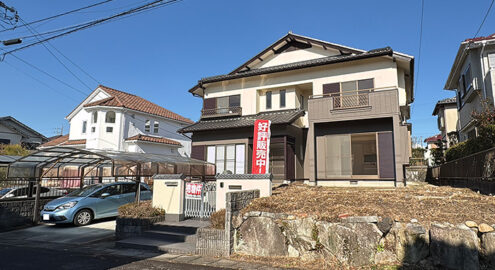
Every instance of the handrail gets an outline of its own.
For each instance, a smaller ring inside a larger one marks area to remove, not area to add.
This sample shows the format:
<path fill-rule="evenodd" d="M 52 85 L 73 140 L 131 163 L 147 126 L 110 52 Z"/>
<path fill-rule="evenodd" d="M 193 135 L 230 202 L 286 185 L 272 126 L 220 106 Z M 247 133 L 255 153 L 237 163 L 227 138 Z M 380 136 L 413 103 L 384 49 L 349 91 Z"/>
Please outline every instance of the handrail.
<path fill-rule="evenodd" d="M 399 88 L 396 86 L 386 86 L 388 87 L 371 88 L 358 90 L 348 91 L 343 91 L 346 92 L 366 92 L 368 93 L 373 92 L 377 90 L 393 90 Z M 342 93 L 344 92 L 339 91 L 339 92 L 334 93 L 320 94 L 316 95 L 312 95 L 308 98 L 310 99 L 313 99 L 327 97 L 343 96 Z"/>
<path fill-rule="evenodd" d="M 227 107 L 208 109 L 202 109 L 201 112 L 202 112 L 201 116 L 204 117 L 222 115 L 230 115 L 230 114 L 234 115 L 238 115 L 242 114 L 242 107 L 238 106 L 235 106 L 231 107 Z"/>

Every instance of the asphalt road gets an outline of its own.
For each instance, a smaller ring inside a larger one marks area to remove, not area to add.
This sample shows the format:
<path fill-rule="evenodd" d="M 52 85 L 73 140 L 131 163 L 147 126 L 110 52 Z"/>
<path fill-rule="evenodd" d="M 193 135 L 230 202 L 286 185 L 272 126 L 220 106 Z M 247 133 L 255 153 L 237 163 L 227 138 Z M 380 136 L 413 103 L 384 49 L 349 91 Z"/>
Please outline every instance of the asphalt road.
<path fill-rule="evenodd" d="M 152 269 L 164 269 L 162 270 L 173 269 L 189 270 L 197 269 L 201 270 L 220 269 L 211 267 L 204 266 L 165 262 L 160 262 L 148 260 L 143 260 L 135 258 L 115 255 L 99 255 L 83 253 L 71 250 L 57 250 L 34 248 L 25 246 L 23 247 L 8 245 L 4 245 L 0 243 L 0 270 L 23 269 L 86 269 Z"/>

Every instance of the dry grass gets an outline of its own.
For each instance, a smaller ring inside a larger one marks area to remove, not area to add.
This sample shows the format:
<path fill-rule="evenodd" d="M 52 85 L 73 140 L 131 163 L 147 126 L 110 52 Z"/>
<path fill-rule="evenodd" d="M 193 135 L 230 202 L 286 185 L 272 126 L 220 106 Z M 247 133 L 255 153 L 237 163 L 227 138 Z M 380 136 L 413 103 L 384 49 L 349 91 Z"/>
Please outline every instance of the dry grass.
<path fill-rule="evenodd" d="M 225 229 L 225 216 L 226 210 L 224 209 L 222 209 L 211 214 L 210 219 L 212 228 L 221 229 Z"/>
<path fill-rule="evenodd" d="M 469 189 L 445 187 L 440 187 L 429 185 L 410 186 L 405 188 L 345 188 L 315 187 L 299 184 L 288 185 L 273 190 L 273 196 L 253 200 L 249 206 L 242 210 L 243 213 L 250 211 L 263 211 L 277 213 L 285 213 L 303 217 L 312 216 L 319 220 L 332 221 L 338 221 L 338 216 L 342 214 L 353 216 L 375 215 L 383 217 L 389 217 L 398 221 L 407 222 L 414 218 L 424 225 L 428 226 L 433 222 L 447 222 L 456 224 L 471 220 L 480 223 L 495 224 L 495 197 L 479 194 Z"/>
<path fill-rule="evenodd" d="M 138 204 L 134 202 L 120 206 L 118 210 L 119 217 L 132 218 L 148 218 L 160 216 L 165 215 L 165 211 L 161 209 L 153 207 L 151 201 L 143 201 Z"/>

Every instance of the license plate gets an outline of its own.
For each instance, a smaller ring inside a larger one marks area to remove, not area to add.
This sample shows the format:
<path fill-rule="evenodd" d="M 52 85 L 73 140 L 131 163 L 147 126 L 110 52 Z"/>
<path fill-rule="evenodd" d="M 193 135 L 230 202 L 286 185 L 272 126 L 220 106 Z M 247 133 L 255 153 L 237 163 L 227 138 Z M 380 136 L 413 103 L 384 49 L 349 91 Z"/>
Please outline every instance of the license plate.
<path fill-rule="evenodd" d="M 43 214 L 43 220 L 47 221 L 51 219 L 50 218 L 49 214 Z"/>

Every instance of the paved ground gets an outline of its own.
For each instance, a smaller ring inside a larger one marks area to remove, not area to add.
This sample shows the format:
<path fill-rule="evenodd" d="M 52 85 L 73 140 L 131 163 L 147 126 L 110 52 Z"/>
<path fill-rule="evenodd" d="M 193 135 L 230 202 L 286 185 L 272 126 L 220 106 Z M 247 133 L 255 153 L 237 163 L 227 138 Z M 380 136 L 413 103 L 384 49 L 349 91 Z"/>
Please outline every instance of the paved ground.
<path fill-rule="evenodd" d="M 115 234 L 115 219 L 106 219 L 99 221 L 95 221 L 95 223 L 88 226 L 81 227 L 77 227 L 71 224 L 62 224 L 58 225 L 50 224 L 41 224 L 41 225 L 13 231 L 2 233 L 0 233 L 0 239 L 12 239 L 30 241 L 36 241 L 52 243 L 76 243 L 80 244 L 94 242 L 112 238 Z"/>
<path fill-rule="evenodd" d="M 261 264 L 251 264 L 229 260 L 223 258 L 205 257 L 193 255 L 182 255 L 164 254 L 148 251 L 116 248 L 113 240 L 115 224 L 115 220 L 107 220 L 83 227 L 77 227 L 69 225 L 60 226 L 50 225 L 41 225 L 0 234 L 0 270 L 7 269 L 137 269 L 148 269 L 152 270 L 159 269 L 198 269 L 202 270 L 217 269 L 274 269 Z"/>

